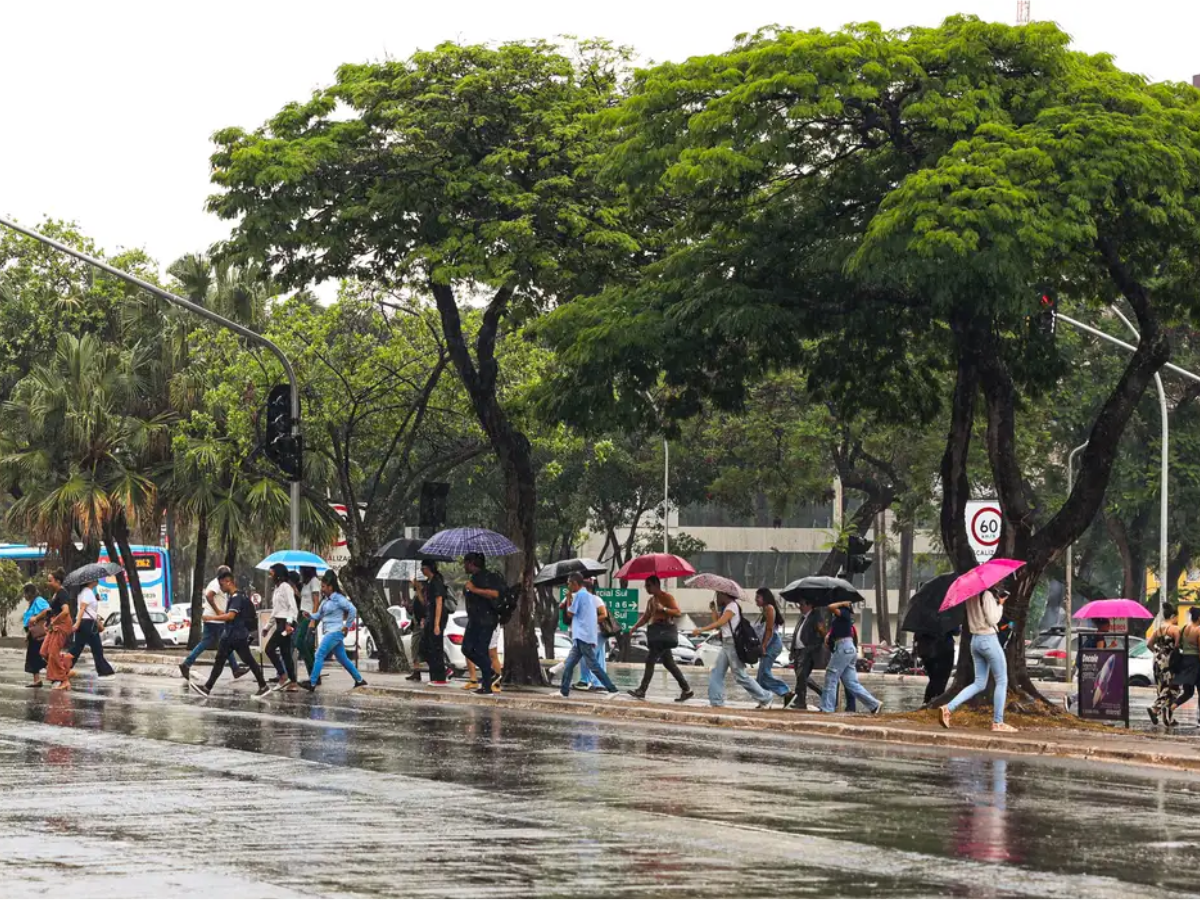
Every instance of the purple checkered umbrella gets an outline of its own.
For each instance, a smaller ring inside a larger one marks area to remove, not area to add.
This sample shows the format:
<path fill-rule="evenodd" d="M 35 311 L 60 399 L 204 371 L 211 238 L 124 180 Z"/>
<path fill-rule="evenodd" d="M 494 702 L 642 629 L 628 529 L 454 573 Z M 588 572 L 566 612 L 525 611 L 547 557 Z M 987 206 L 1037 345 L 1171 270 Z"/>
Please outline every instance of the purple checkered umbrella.
<path fill-rule="evenodd" d="M 444 530 L 431 537 L 421 548 L 422 557 L 439 557 L 456 558 L 472 552 L 490 556 L 504 556 L 518 553 L 519 549 L 509 539 L 498 533 L 480 527 L 463 527 Z"/>

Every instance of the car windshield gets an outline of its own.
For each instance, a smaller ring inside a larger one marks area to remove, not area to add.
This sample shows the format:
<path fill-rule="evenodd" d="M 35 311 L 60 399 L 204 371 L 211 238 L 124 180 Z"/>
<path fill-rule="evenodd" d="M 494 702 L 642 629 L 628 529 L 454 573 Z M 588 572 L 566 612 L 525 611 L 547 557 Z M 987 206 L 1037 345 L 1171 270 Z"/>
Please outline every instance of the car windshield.
<path fill-rule="evenodd" d="M 116 624 L 120 621 L 120 613 L 111 613 L 107 618 L 104 623 L 105 627 L 112 626 Z"/>
<path fill-rule="evenodd" d="M 158 612 L 154 612 L 150 614 L 152 622 L 160 624 L 168 622 L 168 616 L 164 613 Z"/>
<path fill-rule="evenodd" d="M 1139 642 L 1139 643 L 1131 645 L 1129 652 L 1130 658 L 1139 658 L 1151 655 L 1149 648 L 1145 642 Z"/>
<path fill-rule="evenodd" d="M 1065 643 L 1065 635 L 1061 633 L 1043 633 L 1031 644 L 1029 649 L 1055 649 L 1061 646 Z"/>
<path fill-rule="evenodd" d="M 453 623 L 457 626 L 465 629 L 468 619 L 467 615 L 463 612 L 452 617 Z"/>

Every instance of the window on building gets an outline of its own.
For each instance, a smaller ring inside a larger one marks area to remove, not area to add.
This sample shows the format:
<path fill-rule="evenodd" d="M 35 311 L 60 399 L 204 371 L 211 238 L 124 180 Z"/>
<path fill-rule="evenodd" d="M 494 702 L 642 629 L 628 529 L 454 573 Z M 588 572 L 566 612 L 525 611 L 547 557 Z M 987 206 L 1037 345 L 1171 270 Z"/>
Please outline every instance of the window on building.
<path fill-rule="evenodd" d="M 832 504 L 813 504 L 799 505 L 780 516 L 771 507 L 765 496 L 760 494 L 756 497 L 751 510 L 747 512 L 738 512 L 716 503 L 689 504 L 679 510 L 679 527 L 794 528 L 808 528 L 827 529 L 832 527 Z"/>

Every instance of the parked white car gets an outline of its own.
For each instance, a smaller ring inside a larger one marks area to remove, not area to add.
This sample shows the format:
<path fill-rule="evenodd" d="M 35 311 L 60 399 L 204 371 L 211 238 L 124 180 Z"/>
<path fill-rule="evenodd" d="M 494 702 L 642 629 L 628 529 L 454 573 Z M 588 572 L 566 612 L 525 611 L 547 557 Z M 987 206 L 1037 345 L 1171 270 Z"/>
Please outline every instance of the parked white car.
<path fill-rule="evenodd" d="M 169 619 L 167 613 L 159 610 L 152 610 L 149 614 L 158 634 L 165 643 L 178 645 L 187 643 L 188 631 Z M 121 612 L 114 612 L 105 619 L 101 640 L 103 646 L 122 647 Z M 138 646 L 145 643 L 145 635 L 135 616 L 133 624 L 134 635 Z"/>
<path fill-rule="evenodd" d="M 466 671 L 467 661 L 462 652 L 462 644 L 467 621 L 467 615 L 464 610 L 450 614 L 443 637 L 444 653 L 447 667 L 455 673 L 461 674 Z M 401 631 L 406 653 L 411 661 L 414 635 L 406 611 L 403 607 L 391 606 L 389 611 L 397 621 Z M 369 634 L 369 630 L 364 628 L 364 632 L 367 636 L 366 651 L 372 655 L 376 654 L 374 643 Z M 497 649 L 502 662 L 504 654 L 504 644 L 503 629 L 501 629 Z"/>

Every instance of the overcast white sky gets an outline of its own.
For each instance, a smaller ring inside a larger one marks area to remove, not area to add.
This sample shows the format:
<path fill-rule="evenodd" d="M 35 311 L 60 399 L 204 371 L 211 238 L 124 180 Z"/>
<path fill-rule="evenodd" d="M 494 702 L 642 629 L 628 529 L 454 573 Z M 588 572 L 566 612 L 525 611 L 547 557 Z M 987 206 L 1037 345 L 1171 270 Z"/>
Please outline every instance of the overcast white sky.
<path fill-rule="evenodd" d="M 603 36 L 636 47 L 643 57 L 659 61 L 724 50 L 735 35 L 771 23 L 832 29 L 848 22 L 875 20 L 888 27 L 935 24 L 956 11 L 994 20 L 1015 22 L 1017 0 L 709 0 L 535 0 L 424 2 L 217 0 L 198 2 L 57 2 L 4 3 L 0 48 L 0 115 L 0 211 L 31 225 L 47 216 L 74 220 L 106 250 L 141 246 L 164 265 L 183 253 L 201 250 L 227 233 L 227 226 L 207 213 L 209 136 L 229 124 L 254 127 L 286 103 L 330 82 L 339 63 L 406 55 L 444 40 L 488 41 L 560 35 Z M 1113 52 L 1120 66 L 1158 80 L 1187 80 L 1200 70 L 1200 4 L 1192 0 L 1143 0 L 1119 4 L 1106 0 L 1032 0 L 1033 19 L 1057 21 L 1085 52 Z"/>

